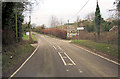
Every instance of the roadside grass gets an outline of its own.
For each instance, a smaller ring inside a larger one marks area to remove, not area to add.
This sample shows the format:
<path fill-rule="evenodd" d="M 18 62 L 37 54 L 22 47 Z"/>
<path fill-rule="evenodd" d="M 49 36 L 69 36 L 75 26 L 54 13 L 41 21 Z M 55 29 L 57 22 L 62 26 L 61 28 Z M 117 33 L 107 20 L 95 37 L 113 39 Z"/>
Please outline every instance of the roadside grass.
<path fill-rule="evenodd" d="M 24 34 L 23 35 L 22 39 L 25 40 L 29 40 L 29 36 Z M 34 34 L 32 34 L 32 37 L 33 41 L 37 41 L 37 40 Z"/>
<path fill-rule="evenodd" d="M 32 34 L 32 37 L 33 41 L 37 41 L 36 37 L 34 37 L 36 36 Z"/>
<path fill-rule="evenodd" d="M 23 35 L 22 39 L 25 40 L 29 40 L 29 36 L 24 34 Z"/>
<path fill-rule="evenodd" d="M 117 58 L 118 57 L 118 53 L 120 56 L 120 52 L 119 54 L 118 51 L 119 49 L 120 51 L 120 49 L 117 48 L 119 47 L 111 44 L 103 43 L 96 42 L 89 40 L 72 40 L 72 43 L 78 44 L 78 45 L 86 47 L 92 50 L 97 50 L 95 51 L 101 52 L 110 56 L 112 56 Z"/>
<path fill-rule="evenodd" d="M 28 39 L 30 38 L 26 35 L 24 33 L 22 39 L 24 40 L 19 43 L 15 43 L 17 44 L 7 46 L 3 46 L 2 55 L 2 61 L 3 63 L 2 64 L 3 76 L 6 76 L 10 74 L 10 73 L 14 73 L 13 72 L 16 68 L 17 67 L 32 53 L 35 48 L 32 46 L 31 47 L 30 43 Z M 32 35 L 34 41 L 37 41 L 34 35 Z M 12 58 L 9 57 L 13 56 L 12 57 Z"/>
<path fill-rule="evenodd" d="M 23 62 L 21 61 L 26 58 L 31 52 L 32 54 L 32 52 L 34 49 L 33 45 L 32 47 L 28 42 L 22 42 L 21 44 L 13 45 L 12 45 L 5 47 L 4 48 L 2 56 L 2 62 L 3 60 L 2 66 L 3 72 L 4 74 L 2 75 L 4 75 L 8 73 L 15 68 L 16 68 L 17 65 Z M 12 56 L 12 58 L 9 57 Z"/>

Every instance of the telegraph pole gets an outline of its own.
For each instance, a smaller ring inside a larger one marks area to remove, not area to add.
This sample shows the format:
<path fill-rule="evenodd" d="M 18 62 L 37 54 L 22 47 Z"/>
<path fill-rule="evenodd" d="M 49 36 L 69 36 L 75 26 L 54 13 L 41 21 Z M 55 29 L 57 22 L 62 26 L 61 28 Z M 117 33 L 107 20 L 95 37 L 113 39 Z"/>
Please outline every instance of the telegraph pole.
<path fill-rule="evenodd" d="M 77 29 L 79 26 L 79 17 L 77 17 Z M 79 29 L 78 31 L 78 40 L 79 38 Z"/>
<path fill-rule="evenodd" d="M 68 35 L 69 29 L 69 21 L 68 19 L 68 24 L 67 33 Z M 70 37 L 70 34 L 69 35 Z"/>
<path fill-rule="evenodd" d="M 31 41 L 32 40 L 31 33 L 31 17 L 32 5 L 30 3 L 30 9 L 29 22 L 29 40 Z"/>
<path fill-rule="evenodd" d="M 31 14 L 29 17 L 29 40 L 31 41 L 32 40 L 31 29 Z"/>

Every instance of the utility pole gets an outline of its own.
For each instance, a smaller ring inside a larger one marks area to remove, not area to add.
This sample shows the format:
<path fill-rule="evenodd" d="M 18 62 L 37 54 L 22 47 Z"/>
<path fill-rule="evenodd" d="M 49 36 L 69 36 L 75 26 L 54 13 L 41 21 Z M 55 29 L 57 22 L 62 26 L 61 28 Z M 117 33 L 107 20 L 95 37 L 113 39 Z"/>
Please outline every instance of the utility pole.
<path fill-rule="evenodd" d="M 77 17 L 77 29 L 79 26 L 79 17 Z M 79 29 L 78 31 L 78 40 L 79 38 Z"/>
<path fill-rule="evenodd" d="M 29 25 L 28 23 L 29 31 L 29 40 L 32 41 L 32 38 L 31 35 L 32 37 L 31 32 L 31 15 L 32 5 L 30 3 L 30 8 L 29 12 L 30 10 L 29 21 Z"/>
<path fill-rule="evenodd" d="M 29 36 L 30 42 L 32 40 L 31 33 L 31 24 L 30 26 L 31 22 L 31 14 L 29 17 Z"/>
<path fill-rule="evenodd" d="M 70 33 L 68 36 L 69 28 L 69 19 L 68 22 L 67 33 L 68 37 L 70 37 Z"/>

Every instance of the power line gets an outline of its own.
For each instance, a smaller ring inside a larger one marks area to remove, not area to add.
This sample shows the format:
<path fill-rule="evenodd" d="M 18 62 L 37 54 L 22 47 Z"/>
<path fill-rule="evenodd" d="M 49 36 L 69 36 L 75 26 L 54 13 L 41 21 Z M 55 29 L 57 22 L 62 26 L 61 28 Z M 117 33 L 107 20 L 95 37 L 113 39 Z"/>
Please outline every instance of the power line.
<path fill-rule="evenodd" d="M 90 0 L 88 0 L 80 10 L 72 17 L 70 19 L 74 18 L 77 14 L 78 16 L 78 13 L 81 13 L 79 12 L 83 10 L 82 9 L 86 6 L 89 1 Z"/>

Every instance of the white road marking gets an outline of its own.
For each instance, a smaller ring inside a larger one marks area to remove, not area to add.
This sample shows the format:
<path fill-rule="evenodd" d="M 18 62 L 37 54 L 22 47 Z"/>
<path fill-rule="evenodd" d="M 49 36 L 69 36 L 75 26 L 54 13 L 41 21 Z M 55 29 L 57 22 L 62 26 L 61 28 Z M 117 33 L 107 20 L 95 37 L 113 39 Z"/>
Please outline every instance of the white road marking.
<path fill-rule="evenodd" d="M 73 64 L 74 65 L 76 65 L 74 61 L 64 52 L 64 53 L 69 59 Z"/>
<path fill-rule="evenodd" d="M 69 71 L 69 69 L 65 70 L 68 71 Z"/>
<path fill-rule="evenodd" d="M 58 46 L 59 49 L 62 49 L 60 48 L 62 47 Z"/>
<path fill-rule="evenodd" d="M 59 55 L 63 62 L 65 66 L 67 65 L 61 54 L 58 52 Z"/>
<path fill-rule="evenodd" d="M 80 48 L 86 51 L 91 53 L 92 54 L 104 59 L 111 62 L 115 64 L 120 65 L 120 63 L 117 62 L 107 58 L 95 53 L 84 48 L 76 45 L 74 43 L 75 46 Z"/>
<path fill-rule="evenodd" d="M 67 65 L 74 65 L 71 63 L 67 63 Z"/>
<path fill-rule="evenodd" d="M 37 50 L 39 46 L 39 44 L 36 49 L 34 51 L 24 62 L 12 75 L 8 78 L 10 79 L 23 67 L 30 58 L 34 55 Z"/>
<path fill-rule="evenodd" d="M 82 69 L 78 69 L 80 73 L 82 73 L 84 72 L 80 70 Z"/>
<path fill-rule="evenodd" d="M 53 44 L 53 48 L 56 49 L 56 48 Z"/>
<path fill-rule="evenodd" d="M 63 51 L 61 47 L 57 45 L 57 47 Z"/>
<path fill-rule="evenodd" d="M 82 71 L 79 72 L 82 73 Z"/>

